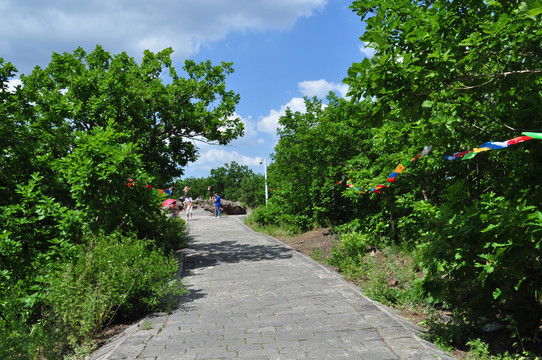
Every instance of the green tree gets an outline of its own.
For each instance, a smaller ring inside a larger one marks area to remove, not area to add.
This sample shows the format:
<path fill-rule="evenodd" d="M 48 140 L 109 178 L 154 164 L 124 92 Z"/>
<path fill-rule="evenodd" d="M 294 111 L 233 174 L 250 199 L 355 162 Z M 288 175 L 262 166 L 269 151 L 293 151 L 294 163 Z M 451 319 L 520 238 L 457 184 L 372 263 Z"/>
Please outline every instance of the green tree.
<path fill-rule="evenodd" d="M 176 248 L 179 244 L 180 239 L 175 243 L 169 243 L 160 232 L 162 219 L 160 211 L 161 198 L 156 196 L 145 187 L 145 183 L 150 182 L 152 178 L 145 171 L 141 156 L 137 154 L 137 145 L 129 142 L 129 136 L 113 129 L 112 122 L 105 129 L 101 127 L 95 127 L 89 132 L 77 132 L 72 151 L 69 155 L 58 160 L 53 167 L 59 175 L 59 182 L 66 184 L 69 188 L 74 207 L 83 214 L 85 224 L 92 232 L 103 231 L 111 233 L 118 229 L 126 233 L 137 232 L 141 238 L 156 239 L 167 252 Z M 129 186 L 129 178 L 139 179 Z"/>
<path fill-rule="evenodd" d="M 534 325 L 540 317 L 538 280 L 542 274 L 536 265 L 522 268 L 511 266 L 525 254 L 539 256 L 538 233 L 541 193 L 540 167 L 541 159 L 540 144 L 533 141 L 514 148 L 484 153 L 469 161 L 446 162 L 442 156 L 472 149 L 487 141 L 503 141 L 520 135 L 521 131 L 542 129 L 541 106 L 541 17 L 524 17 L 517 12 L 521 1 L 447 1 L 381 0 L 375 1 L 354 1 L 351 8 L 367 23 L 366 30 L 360 39 L 376 51 L 373 57 L 352 65 L 345 80 L 354 99 L 370 99 L 374 102 L 373 115 L 382 123 L 370 131 L 375 152 L 385 154 L 379 159 L 392 166 L 414 156 L 426 145 L 434 145 L 434 154 L 410 169 L 378 198 L 380 209 L 373 207 L 364 217 L 365 229 L 401 241 L 420 242 L 426 271 L 425 289 L 438 300 L 453 305 L 459 318 L 474 311 L 477 318 L 500 311 L 511 314 L 511 321 L 522 325 L 522 332 Z M 376 173 L 355 174 L 360 183 L 371 177 L 375 184 L 384 181 L 390 170 L 376 169 Z M 520 311 L 529 313 L 532 321 L 526 322 Z M 354 162 L 365 160 L 361 154 Z"/>
<path fill-rule="evenodd" d="M 54 350 L 62 347 L 60 330 L 62 325 L 49 326 L 43 315 L 51 312 L 60 323 L 67 315 L 63 309 L 45 301 L 47 293 L 57 293 L 60 303 L 64 301 L 58 281 L 50 281 L 72 261 L 81 260 L 80 270 L 84 268 L 85 258 L 92 258 L 97 248 L 93 246 L 94 239 L 116 234 L 107 245 L 112 253 L 140 252 L 142 248 L 154 251 L 148 275 L 139 272 L 138 276 L 156 277 L 164 281 L 160 287 L 146 286 L 144 297 L 158 304 L 160 293 L 168 293 L 166 279 L 172 275 L 172 260 L 165 258 L 169 251 L 179 247 L 185 234 L 185 222 L 169 221 L 160 212 L 160 199 L 145 189 L 145 182 L 167 184 L 182 171 L 182 166 L 195 159 L 197 150 L 190 139 L 197 138 L 224 145 L 244 132 L 240 119 L 231 118 L 240 96 L 226 89 L 225 78 L 234 71 L 230 62 L 213 67 L 209 61 L 199 64 L 186 60 L 184 67 L 185 77 L 178 76 L 171 62 L 171 48 L 154 54 L 146 50 L 140 66 L 124 53 L 112 56 L 98 45 L 90 54 L 78 49 L 71 54 L 54 54 L 47 68 L 36 67 L 30 75 L 21 75 L 22 85 L 12 92 L 7 91 L 7 83 L 16 73 L 16 67 L 0 59 L 0 134 L 3 147 L 0 162 L 0 323 L 0 346 L 6 354 L 20 353 L 23 358 L 39 357 L 41 350 Z M 142 294 L 119 294 L 126 307 Z M 115 282 L 117 273 L 106 271 L 100 281 L 104 283 Z M 82 324 L 94 332 L 106 319 L 96 319 L 98 323 Z M 88 295 L 89 304 L 82 303 L 79 309 L 86 311 L 97 300 Z M 70 276 L 76 282 L 80 275 L 72 272 Z M 140 246 L 137 239 L 144 239 L 146 245 Z M 94 274 L 87 274 L 90 286 Z M 131 186 L 127 185 L 130 178 L 136 179 Z"/>
<path fill-rule="evenodd" d="M 274 189 L 268 206 L 255 214 L 261 216 L 257 222 L 274 222 L 299 229 L 307 229 L 313 226 L 339 224 L 351 218 L 353 202 L 343 196 L 347 172 L 345 166 L 349 159 L 363 151 L 365 147 L 363 139 L 365 130 L 370 122 L 366 124 L 358 114 L 369 111 L 365 103 L 353 104 L 331 93 L 327 98 L 328 104 L 324 106 L 323 101 L 316 99 L 305 99 L 306 113 L 288 111 L 280 118 L 279 141 L 272 156 L 273 162 L 269 167 L 269 184 Z"/>
<path fill-rule="evenodd" d="M 115 129 L 129 134 L 131 143 L 137 144 L 147 171 L 155 176 L 158 183 L 169 183 L 173 177 L 182 175 L 182 167 L 196 158 L 197 148 L 189 139 L 202 138 L 208 141 L 224 144 L 243 134 L 243 126 L 239 118 L 231 118 L 240 96 L 226 89 L 225 78 L 234 71 L 230 62 L 215 66 L 209 61 L 198 64 L 187 59 L 183 67 L 186 77 L 180 77 L 170 59 L 173 50 L 169 48 L 155 54 L 146 50 L 140 66 L 124 52 L 113 56 L 98 45 L 90 54 L 79 48 L 72 53 L 54 54 L 47 68 L 36 67 L 29 76 L 21 76 L 24 96 L 34 104 L 32 114 L 35 126 L 39 128 L 48 144 L 55 150 L 52 155 L 64 155 L 69 150 L 68 146 L 72 141 L 72 130 L 88 131 L 97 126 L 105 127 L 111 120 Z M 58 144 L 66 146 L 57 149 Z"/>
<path fill-rule="evenodd" d="M 256 174 L 249 170 L 247 174 L 242 178 L 240 186 L 241 191 L 239 197 L 236 201 L 239 201 L 249 208 L 254 208 L 265 204 L 265 182 L 264 175 L 260 174 Z"/>
<path fill-rule="evenodd" d="M 410 145 L 421 147 L 430 142 L 443 153 L 479 144 L 481 133 L 490 138 L 503 139 L 522 130 L 539 128 L 540 106 L 539 102 L 540 56 L 538 41 L 541 34 L 539 21 L 518 16 L 512 13 L 519 6 L 519 1 L 495 1 L 481 4 L 477 1 L 403 1 L 354 1 L 352 7 L 367 23 L 366 31 L 360 39 L 375 49 L 374 57 L 352 65 L 345 80 L 351 87 L 351 96 L 375 99 L 375 115 L 387 120 L 381 130 L 387 133 L 378 136 L 388 139 L 385 144 L 392 152 Z"/>
<path fill-rule="evenodd" d="M 16 67 L 0 58 L 0 141 L 2 152 L 0 159 L 0 206 L 6 205 L 12 203 L 12 199 L 16 186 L 27 181 L 32 173 L 40 170 L 37 165 L 37 160 L 38 156 L 37 151 L 40 141 L 39 134 L 31 128 L 26 120 L 28 117 L 29 106 L 22 97 L 20 89 L 12 92 L 8 90 L 8 81 L 16 75 L 17 71 Z"/>
<path fill-rule="evenodd" d="M 84 210 L 84 223 L 112 231 L 117 225 L 139 232 L 141 236 L 150 235 L 155 227 L 152 222 L 125 218 L 125 210 L 132 213 L 153 213 L 139 204 L 151 201 L 148 197 L 134 196 L 147 182 L 167 184 L 182 171 L 181 167 L 196 158 L 197 150 L 193 143 L 187 140 L 194 138 L 225 144 L 243 133 L 243 126 L 238 118 L 231 118 L 240 96 L 226 89 L 225 78 L 234 71 L 229 62 L 213 67 L 209 61 L 198 64 L 192 61 L 185 61 L 185 77 L 179 76 L 171 62 L 171 48 L 155 54 L 146 51 L 140 65 L 124 53 L 113 56 L 98 46 L 89 54 L 80 48 L 71 53 L 53 54 L 50 64 L 44 69 L 36 67 L 29 76 L 21 75 L 22 86 L 13 93 L 6 91 L 8 79 L 15 75 L 16 69 L 9 63 L 0 62 L 2 86 L 2 134 L 6 145 L 3 149 L 0 191 L 3 205 L 18 204 L 22 197 L 13 190 L 17 185 L 26 183 L 32 174 L 37 172 L 47 180 L 47 186 L 41 190 L 64 206 Z M 123 184 L 133 177 L 140 186 L 131 188 Z"/>
<path fill-rule="evenodd" d="M 241 165 L 234 161 L 216 169 L 211 169 L 211 174 L 208 180 L 213 187 L 214 192 L 216 192 L 224 199 L 243 202 L 246 206 L 253 207 L 259 204 L 263 204 L 265 200 L 264 197 L 264 185 L 263 176 L 255 174 L 245 165 Z"/>

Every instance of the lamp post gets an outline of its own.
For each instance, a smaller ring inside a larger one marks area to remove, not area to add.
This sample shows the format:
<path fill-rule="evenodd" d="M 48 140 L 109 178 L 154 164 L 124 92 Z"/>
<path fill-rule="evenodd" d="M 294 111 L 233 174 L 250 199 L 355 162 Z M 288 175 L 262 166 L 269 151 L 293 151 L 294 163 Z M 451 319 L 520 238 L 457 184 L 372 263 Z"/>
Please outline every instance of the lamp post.
<path fill-rule="evenodd" d="M 265 194 L 266 206 L 268 202 L 268 192 L 267 175 L 267 165 L 266 160 L 265 158 L 260 161 L 260 164 L 264 164 L 264 171 L 265 189 Z"/>

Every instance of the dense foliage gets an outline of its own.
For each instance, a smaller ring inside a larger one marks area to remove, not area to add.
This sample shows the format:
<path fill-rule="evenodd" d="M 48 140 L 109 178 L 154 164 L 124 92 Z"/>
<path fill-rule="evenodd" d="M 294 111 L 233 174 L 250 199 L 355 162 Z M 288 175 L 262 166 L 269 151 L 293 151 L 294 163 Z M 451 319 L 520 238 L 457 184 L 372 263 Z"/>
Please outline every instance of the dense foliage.
<path fill-rule="evenodd" d="M 4 359 L 17 355 L 23 358 L 61 358 L 65 351 L 81 345 L 91 347 L 91 339 L 103 326 L 117 317 L 130 318 L 148 310 L 167 309 L 167 297 L 182 292 L 180 281 L 172 281 L 177 265 L 170 252 L 183 244 L 186 228 L 184 221 L 166 218 L 159 208 L 163 199 L 147 190 L 146 183 L 162 188 L 181 174 L 181 167 L 195 158 L 197 150 L 189 139 L 196 137 L 224 145 L 243 133 L 242 122 L 232 117 L 239 96 L 225 87 L 225 77 L 234 70 L 228 62 L 215 67 L 209 62 L 198 64 L 187 60 L 183 69 L 187 77 L 180 77 L 171 63 L 171 48 L 156 54 L 146 51 L 140 65 L 124 53 L 113 56 L 98 46 L 89 54 L 79 48 L 72 53 L 54 54 L 47 68 L 36 67 L 30 75 L 20 75 L 22 84 L 13 91 L 8 91 L 8 80 L 16 76 L 16 67 L 0 58 L 0 137 L 2 152 L 0 164 L 0 353 Z"/>
<path fill-rule="evenodd" d="M 541 132 L 542 30 L 540 12 L 519 1 L 399 0 L 353 1 L 352 8 L 368 26 L 360 39 L 375 51 L 373 56 L 351 66 L 344 81 L 350 86 L 351 102 L 330 97 L 327 107 L 316 100 L 307 101 L 307 113 L 289 113 L 281 118 L 280 138 L 270 170 L 271 185 L 275 188 L 268 207 L 257 210 L 252 218 L 262 224 L 269 222 L 306 229 L 317 225 L 333 225 L 340 231 L 361 233 L 366 244 L 377 246 L 407 246 L 417 253 L 425 275 L 419 285 L 430 300 L 453 311 L 455 319 L 474 329 L 494 320 L 502 321 L 523 336 L 530 337 L 542 318 L 542 309 L 540 305 L 542 241 L 542 144 L 537 139 L 504 149 L 484 152 L 469 160 L 447 161 L 443 156 L 472 149 L 488 141 L 504 141 L 521 135 L 523 131 Z M 391 184 L 385 180 L 398 164 L 413 159 L 427 145 L 432 146 L 433 152 L 415 161 Z M 388 184 L 379 194 L 369 190 L 379 184 Z M 345 180 L 350 180 L 351 188 L 346 187 Z"/>
<path fill-rule="evenodd" d="M 332 94 L 328 96 L 329 103 L 324 107 L 321 101 L 316 99 L 305 99 L 307 111 L 303 113 L 287 111 L 285 116 L 280 117 L 279 142 L 272 157 L 274 162 L 269 166 L 269 184 L 273 188 L 272 199 L 266 208 L 259 209 L 255 214 L 255 220 L 262 224 L 279 222 L 289 227 L 306 230 L 313 224 L 332 224 L 351 216 L 351 204 L 341 195 L 345 185 L 336 187 L 335 182 L 344 176 L 344 167 L 348 158 L 347 154 L 355 154 L 363 150 L 364 145 L 360 138 L 365 127 L 355 116 L 360 112 L 366 111 L 364 104 L 353 104 Z"/>

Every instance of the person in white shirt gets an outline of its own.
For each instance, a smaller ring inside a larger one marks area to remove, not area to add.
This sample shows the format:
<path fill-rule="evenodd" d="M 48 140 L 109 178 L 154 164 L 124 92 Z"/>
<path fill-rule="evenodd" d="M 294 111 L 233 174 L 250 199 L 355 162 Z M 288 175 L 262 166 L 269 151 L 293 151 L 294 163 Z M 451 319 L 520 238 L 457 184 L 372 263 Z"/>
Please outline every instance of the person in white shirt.
<path fill-rule="evenodd" d="M 190 196 L 186 196 L 184 202 L 184 208 L 186 209 L 186 213 L 187 219 L 188 220 L 192 219 L 193 214 L 192 216 L 193 201 L 191 197 Z"/>

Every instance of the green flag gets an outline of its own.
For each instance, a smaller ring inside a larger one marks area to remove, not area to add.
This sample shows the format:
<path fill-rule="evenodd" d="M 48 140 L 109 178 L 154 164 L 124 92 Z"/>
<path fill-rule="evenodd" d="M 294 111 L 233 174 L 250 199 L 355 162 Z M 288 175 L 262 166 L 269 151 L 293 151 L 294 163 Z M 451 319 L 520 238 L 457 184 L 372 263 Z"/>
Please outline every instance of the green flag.
<path fill-rule="evenodd" d="M 523 132 L 522 135 L 528 136 L 533 138 L 536 139 L 542 139 L 542 133 L 528 132 Z"/>

